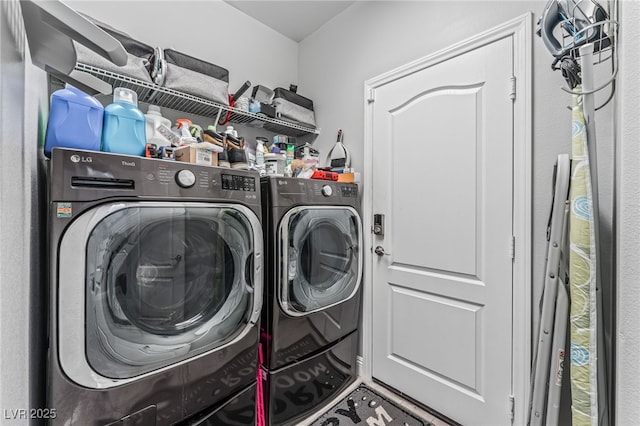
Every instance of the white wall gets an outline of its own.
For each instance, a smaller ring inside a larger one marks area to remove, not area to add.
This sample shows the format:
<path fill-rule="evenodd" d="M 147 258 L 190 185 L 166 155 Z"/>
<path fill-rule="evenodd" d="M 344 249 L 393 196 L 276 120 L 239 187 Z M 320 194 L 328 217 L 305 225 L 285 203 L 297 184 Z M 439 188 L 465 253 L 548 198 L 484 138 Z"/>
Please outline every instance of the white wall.
<path fill-rule="evenodd" d="M 299 45 L 220 1 L 67 1 L 70 6 L 120 29 L 149 44 L 174 48 L 225 67 L 230 71 L 230 90 L 234 91 L 246 80 L 272 88 L 298 82 L 299 93 L 314 100 L 319 126 L 323 129 L 315 144 L 326 154 L 334 142 L 337 128 L 345 130 L 345 141 L 352 151 L 355 167 L 363 170 L 363 82 L 370 78 L 436 51 L 529 11 L 539 16 L 547 0 L 532 1 L 412 2 L 390 1 L 358 2 L 303 41 Z M 28 341 L 31 313 L 27 299 L 34 273 L 33 254 L 39 242 L 31 240 L 39 231 L 32 204 L 37 193 L 34 144 L 37 139 L 38 111 L 46 109 L 41 100 L 44 74 L 19 61 L 16 52 L 20 50 L 5 32 L 16 19 L 10 12 L 18 0 L 1 1 L 2 55 L 0 62 L 0 110 L 2 114 L 1 153 L 10 145 L 21 159 L 21 163 L 2 160 L 0 187 L 0 299 L 0 378 L 0 408 L 27 408 L 30 359 Z M 618 239 L 619 324 L 618 425 L 631 425 L 640 422 L 640 405 L 636 402 L 640 391 L 640 314 L 640 243 L 637 236 L 640 223 L 640 151 L 637 140 L 640 105 L 637 75 L 640 68 L 637 45 L 640 14 L 638 2 L 622 1 L 622 65 L 617 102 L 622 122 L 618 155 L 619 196 L 617 201 Z M 551 191 L 551 169 L 557 155 L 569 151 L 570 130 L 568 109 L 569 96 L 560 90 L 563 81 L 559 73 L 549 70 L 551 58 L 538 38 L 534 37 L 533 107 L 534 119 L 533 148 L 534 224 L 533 265 L 534 301 L 539 297 L 546 244 L 544 238 Z M 612 109 L 611 104 L 597 114 L 604 246 L 610 243 L 613 212 L 613 164 Z M 24 250 L 15 250 L 14 241 L 24 241 Z M 13 184 L 19 181 L 27 185 L 18 192 Z M 25 125 L 7 126 L 17 122 Z"/>
<path fill-rule="evenodd" d="M 534 28 L 547 0 L 530 1 L 383 1 L 357 2 L 300 43 L 299 62 L 299 91 L 315 101 L 317 120 L 323 131 L 314 145 L 326 154 L 335 141 L 335 133 L 340 127 L 345 132 L 345 144 L 351 149 L 355 167 L 362 171 L 364 158 L 363 126 L 364 108 L 363 83 L 369 79 L 414 60 L 433 53 L 525 13 L 533 12 Z M 571 96 L 560 89 L 565 83 L 559 71 L 551 70 L 552 57 L 545 48 L 540 38 L 534 35 L 533 40 L 533 256 L 533 287 L 534 337 L 537 329 L 538 303 L 542 288 L 546 248 L 546 229 L 552 193 L 552 170 L 558 154 L 570 152 L 571 130 L 570 104 Z M 612 236 L 614 163 L 613 102 L 595 114 L 598 137 L 598 153 L 603 273 L 610 287 L 613 257 Z M 426 207 L 425 203 L 416 200 L 416 208 Z M 608 297 L 605 303 L 610 305 L 612 300 Z M 423 129 L 427 136 L 430 129 Z"/>
<path fill-rule="evenodd" d="M 120 30 L 145 43 L 155 47 L 172 48 L 230 70 L 229 89 L 232 94 L 248 79 L 253 84 L 261 84 L 271 88 L 278 87 L 289 87 L 289 83 L 297 83 L 298 44 L 293 41 L 220 0 L 182 1 L 140 1 L 71 0 L 63 2 L 72 8 Z"/>
<path fill-rule="evenodd" d="M 42 121 L 43 113 L 47 108 L 46 81 L 44 73 L 30 64 L 18 0 L 0 1 L 0 124 L 0 236 L 0 341 L 0 410 L 5 423 L 10 421 L 12 425 L 28 424 L 24 411 L 40 403 L 43 353 L 43 315 L 45 311 L 42 289 L 42 265 L 40 256 L 45 239 L 41 229 L 39 201 L 42 194 L 38 176 L 38 144 L 43 131 Z"/>
<path fill-rule="evenodd" d="M 619 118 L 618 134 L 619 148 L 617 155 L 618 196 L 617 203 L 617 251 L 618 255 L 617 274 L 618 291 L 617 340 L 617 424 L 623 426 L 640 425 L 640 231 L 640 145 L 638 141 L 640 130 L 640 51 L 637 44 L 640 40 L 640 1 L 622 1 L 620 7 L 621 16 L 620 61 L 619 89 L 622 95 L 618 98 Z"/>

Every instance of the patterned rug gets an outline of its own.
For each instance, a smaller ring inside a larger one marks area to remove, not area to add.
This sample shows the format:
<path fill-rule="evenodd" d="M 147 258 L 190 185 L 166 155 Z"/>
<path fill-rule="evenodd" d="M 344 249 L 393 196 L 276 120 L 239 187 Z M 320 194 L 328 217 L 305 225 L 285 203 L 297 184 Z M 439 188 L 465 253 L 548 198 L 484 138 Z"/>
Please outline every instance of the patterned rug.
<path fill-rule="evenodd" d="M 411 426 L 432 426 L 432 423 L 402 408 L 394 402 L 384 397 L 362 383 L 341 401 L 333 406 L 313 422 L 310 426 L 325 426 L 374 425 L 383 426 L 388 425 Z"/>

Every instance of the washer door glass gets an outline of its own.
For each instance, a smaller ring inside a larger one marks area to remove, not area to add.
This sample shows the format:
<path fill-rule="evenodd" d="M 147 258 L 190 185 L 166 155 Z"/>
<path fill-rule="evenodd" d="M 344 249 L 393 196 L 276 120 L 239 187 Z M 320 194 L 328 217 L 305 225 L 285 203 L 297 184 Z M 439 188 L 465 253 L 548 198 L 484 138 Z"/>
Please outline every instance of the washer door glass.
<path fill-rule="evenodd" d="M 321 310 L 340 303 L 353 297 L 359 288 L 362 271 L 362 258 L 361 249 L 362 227 L 360 219 L 356 211 L 348 207 L 300 207 L 292 209 L 284 216 L 279 229 L 280 239 L 281 268 L 280 303 L 285 312 L 297 316 Z"/>
<path fill-rule="evenodd" d="M 98 222 L 90 233 L 87 241 L 86 278 L 86 343 L 87 359 L 94 370 L 109 378 L 129 378 L 221 346 L 237 337 L 246 327 L 253 310 L 253 270 L 254 234 L 251 223 L 243 213 L 233 208 L 205 207 L 158 207 L 132 206 L 113 211 Z"/>

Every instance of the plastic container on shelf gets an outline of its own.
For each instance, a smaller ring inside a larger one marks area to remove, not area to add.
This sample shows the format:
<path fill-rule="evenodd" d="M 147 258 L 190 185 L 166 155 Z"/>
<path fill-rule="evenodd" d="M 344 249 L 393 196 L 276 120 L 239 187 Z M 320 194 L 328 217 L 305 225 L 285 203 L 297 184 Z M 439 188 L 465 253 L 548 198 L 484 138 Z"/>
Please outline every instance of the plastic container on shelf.
<path fill-rule="evenodd" d="M 233 126 L 227 126 L 224 133 L 227 134 L 228 134 L 236 138 L 238 137 L 238 133 L 234 128 Z"/>
<path fill-rule="evenodd" d="M 293 162 L 295 155 L 295 145 L 291 143 L 286 144 L 286 156 L 285 171 L 284 173 L 286 177 L 292 177 L 293 174 L 291 164 Z"/>
<path fill-rule="evenodd" d="M 44 154 L 49 157 L 53 148 L 60 147 L 98 151 L 100 150 L 103 127 L 104 107 L 96 98 L 68 84 L 66 88 L 55 91 L 51 96 L 51 103 L 45 139 Z"/>
<path fill-rule="evenodd" d="M 250 170 L 256 170 L 256 155 L 257 147 L 255 142 L 249 139 L 244 139 L 243 137 L 239 137 L 238 139 L 242 138 L 244 141 L 244 149 L 246 156 L 248 166 Z"/>
<path fill-rule="evenodd" d="M 148 143 L 152 143 L 158 146 L 158 147 L 171 145 L 171 141 L 164 136 L 159 129 L 162 124 L 164 127 L 171 129 L 171 121 L 161 115 L 161 110 L 159 106 L 153 105 L 149 105 L 147 114 L 145 114 L 146 128 L 146 139 Z"/>
<path fill-rule="evenodd" d="M 145 151 L 146 139 L 146 131 L 145 116 L 137 107 L 137 95 L 134 91 L 124 88 L 119 87 L 114 89 L 114 102 L 106 107 L 104 111 L 104 121 L 102 137 L 102 151 L 125 154 L 143 156 Z"/>
<path fill-rule="evenodd" d="M 286 157 L 286 155 L 282 153 L 272 153 L 264 154 L 266 176 L 284 176 Z"/>
<path fill-rule="evenodd" d="M 261 177 L 266 175 L 265 162 L 264 139 L 260 137 L 256 138 L 256 143 L 255 166 Z"/>
<path fill-rule="evenodd" d="M 235 102 L 235 106 L 238 110 L 248 112 L 249 110 L 249 98 L 242 96 Z"/>
<path fill-rule="evenodd" d="M 260 103 L 258 100 L 251 99 L 249 103 L 248 112 L 252 113 L 256 113 L 260 112 L 261 108 Z"/>

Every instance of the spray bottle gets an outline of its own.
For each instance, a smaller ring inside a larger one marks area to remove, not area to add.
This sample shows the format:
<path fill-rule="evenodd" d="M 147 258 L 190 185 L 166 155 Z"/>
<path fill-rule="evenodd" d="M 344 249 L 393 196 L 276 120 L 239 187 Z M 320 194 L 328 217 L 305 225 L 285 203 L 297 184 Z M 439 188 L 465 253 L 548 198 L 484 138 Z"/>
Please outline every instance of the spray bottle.
<path fill-rule="evenodd" d="M 176 121 L 178 130 L 181 132 L 180 145 L 188 145 L 198 143 L 197 139 L 191 135 L 189 128 L 193 123 L 188 119 L 177 119 Z"/>

